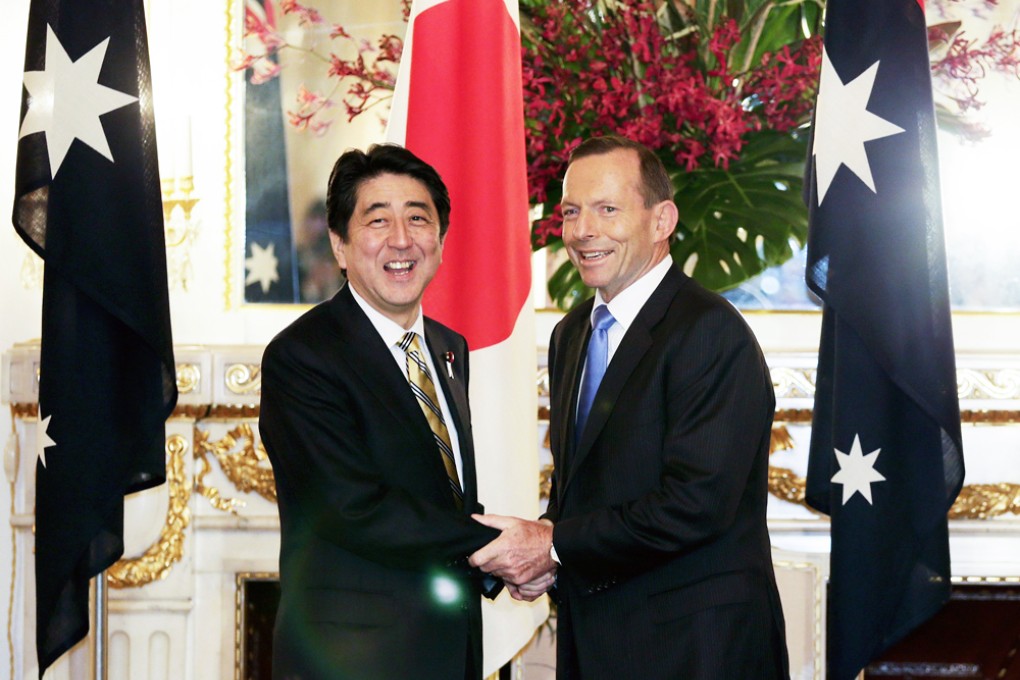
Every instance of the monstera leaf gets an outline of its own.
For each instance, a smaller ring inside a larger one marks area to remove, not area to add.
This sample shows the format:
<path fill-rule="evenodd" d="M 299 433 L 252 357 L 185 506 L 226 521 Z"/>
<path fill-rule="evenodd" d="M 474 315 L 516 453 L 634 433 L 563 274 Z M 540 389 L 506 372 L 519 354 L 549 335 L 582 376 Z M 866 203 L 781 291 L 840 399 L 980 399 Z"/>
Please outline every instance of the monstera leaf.
<path fill-rule="evenodd" d="M 783 263 L 795 254 L 792 243 L 803 245 L 807 235 L 807 212 L 802 196 L 806 138 L 802 135 L 756 135 L 729 168 L 705 168 L 673 175 L 673 179 L 680 220 L 670 253 L 688 274 L 710 289 L 722 292 L 735 287 L 769 267 Z"/>

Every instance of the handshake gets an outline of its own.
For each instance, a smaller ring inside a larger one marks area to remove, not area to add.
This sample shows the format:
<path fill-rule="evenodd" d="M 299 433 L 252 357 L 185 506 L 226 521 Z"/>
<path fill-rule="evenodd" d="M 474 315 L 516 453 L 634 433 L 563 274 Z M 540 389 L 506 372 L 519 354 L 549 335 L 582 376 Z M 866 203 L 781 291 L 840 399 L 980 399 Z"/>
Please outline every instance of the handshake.
<path fill-rule="evenodd" d="M 532 521 L 508 516 L 475 514 L 473 519 L 484 525 L 500 530 L 501 535 L 472 554 L 469 559 L 470 565 L 503 580 L 513 599 L 533 601 L 549 590 L 555 582 L 557 565 L 551 556 L 553 525 L 549 520 Z"/>

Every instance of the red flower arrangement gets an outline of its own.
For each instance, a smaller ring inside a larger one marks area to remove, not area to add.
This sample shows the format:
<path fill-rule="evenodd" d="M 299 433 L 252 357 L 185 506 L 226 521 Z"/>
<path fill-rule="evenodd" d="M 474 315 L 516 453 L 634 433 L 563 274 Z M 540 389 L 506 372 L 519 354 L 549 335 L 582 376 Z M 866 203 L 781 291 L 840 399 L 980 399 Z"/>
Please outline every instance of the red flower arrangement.
<path fill-rule="evenodd" d="M 700 25 L 693 9 L 682 5 L 656 5 L 646 0 L 621 0 L 610 4 L 593 0 L 565 0 L 553 3 L 528 3 L 522 10 L 522 38 L 526 57 L 523 70 L 531 200 L 537 204 L 546 201 L 549 184 L 560 180 L 567 155 L 582 139 L 595 133 L 612 131 L 636 140 L 664 154 L 675 166 L 689 172 L 705 165 L 725 168 L 739 156 L 748 134 L 767 129 L 786 132 L 804 123 L 810 115 L 820 62 L 820 42 L 816 37 L 802 36 L 771 53 L 760 48 L 734 17 L 724 16 L 712 25 Z M 749 68 L 737 62 L 754 51 L 761 60 Z M 812 24 L 817 22 L 817 6 L 805 5 L 816 16 L 807 16 Z"/>

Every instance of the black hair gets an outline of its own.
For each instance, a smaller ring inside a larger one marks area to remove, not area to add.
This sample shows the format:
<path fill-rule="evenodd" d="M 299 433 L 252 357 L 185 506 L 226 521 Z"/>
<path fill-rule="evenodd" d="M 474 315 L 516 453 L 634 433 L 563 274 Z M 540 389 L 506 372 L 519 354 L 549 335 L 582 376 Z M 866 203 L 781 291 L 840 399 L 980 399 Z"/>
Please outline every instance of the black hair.
<path fill-rule="evenodd" d="M 336 162 L 329 178 L 326 203 L 328 227 L 347 243 L 349 222 L 356 207 L 358 190 L 362 183 L 384 174 L 405 175 L 420 181 L 428 190 L 437 211 L 440 225 L 440 238 L 444 237 L 449 226 L 450 202 L 448 190 L 438 172 L 430 165 L 405 148 L 394 144 L 374 144 L 365 152 L 353 148 L 343 153 Z"/>

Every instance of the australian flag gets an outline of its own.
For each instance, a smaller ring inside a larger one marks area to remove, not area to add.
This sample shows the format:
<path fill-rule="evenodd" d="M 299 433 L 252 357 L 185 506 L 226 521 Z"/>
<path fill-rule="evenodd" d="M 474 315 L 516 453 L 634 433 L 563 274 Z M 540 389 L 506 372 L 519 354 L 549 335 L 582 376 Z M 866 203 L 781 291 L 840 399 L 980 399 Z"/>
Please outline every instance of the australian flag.
<path fill-rule="evenodd" d="M 38 660 L 40 674 L 88 632 L 88 589 L 89 579 L 113 564 L 123 553 L 123 495 L 163 483 L 165 477 L 164 424 L 177 400 L 168 300 L 162 214 L 145 24 L 142 0 L 32 0 L 29 13 L 13 222 L 22 239 L 45 260 L 39 400 L 38 450 L 40 454 L 36 470 L 35 543 Z"/>
<path fill-rule="evenodd" d="M 274 77 L 266 82 L 256 83 L 250 80 L 245 83 L 245 268 L 246 272 L 244 299 L 249 302 L 289 303 L 302 301 L 298 277 L 297 255 L 291 220 L 285 127 L 280 78 Z M 260 25 L 278 31 L 276 3 L 269 0 L 245 0 L 245 26 Z M 278 55 L 266 59 L 280 59 Z"/>
<path fill-rule="evenodd" d="M 935 122 L 923 0 L 828 0 L 823 62 L 813 135 L 808 195 L 810 215 L 807 284 L 824 302 L 807 486 L 808 504 L 830 515 L 832 543 L 828 619 L 829 679 L 853 679 L 867 663 L 935 613 L 949 597 L 950 579 L 947 514 L 961 487 L 964 471 L 939 188 Z"/>

